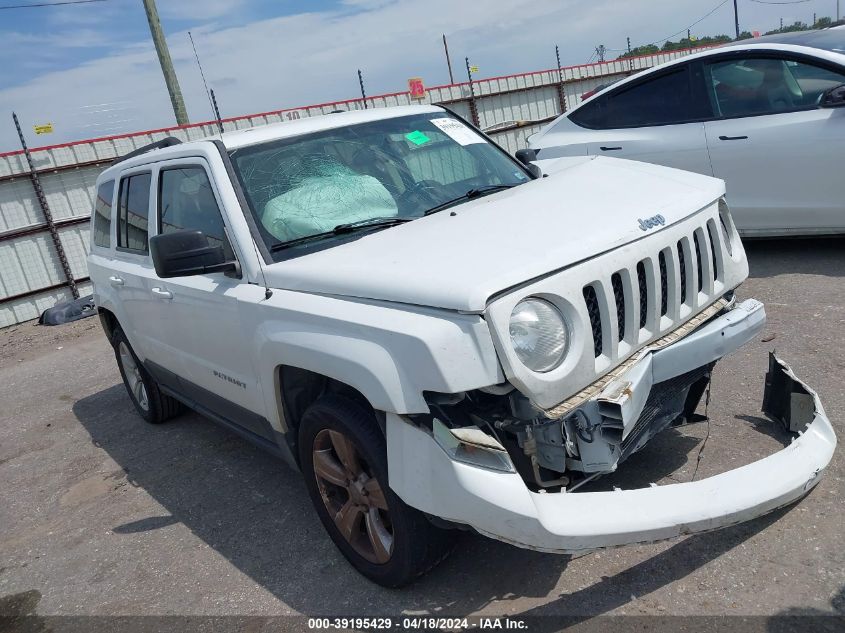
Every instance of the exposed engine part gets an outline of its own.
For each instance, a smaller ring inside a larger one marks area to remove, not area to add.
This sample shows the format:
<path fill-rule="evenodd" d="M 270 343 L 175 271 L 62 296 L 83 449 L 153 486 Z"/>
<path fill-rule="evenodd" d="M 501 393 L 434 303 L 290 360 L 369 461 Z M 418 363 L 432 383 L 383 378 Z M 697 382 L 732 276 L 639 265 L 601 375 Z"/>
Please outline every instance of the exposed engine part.
<path fill-rule="evenodd" d="M 531 464 L 534 477 L 536 484 L 543 488 L 564 487 L 569 484 L 569 479 L 566 475 L 556 479 L 546 480 L 540 472 L 540 466 L 538 458 L 538 446 L 536 438 L 532 431 L 531 426 L 525 428 L 526 436 L 522 444 L 525 455 L 529 457 Z"/>
<path fill-rule="evenodd" d="M 478 390 L 489 394 L 496 395 L 506 395 L 512 392 L 515 388 L 509 382 L 503 383 L 486 387 L 481 388 Z"/>

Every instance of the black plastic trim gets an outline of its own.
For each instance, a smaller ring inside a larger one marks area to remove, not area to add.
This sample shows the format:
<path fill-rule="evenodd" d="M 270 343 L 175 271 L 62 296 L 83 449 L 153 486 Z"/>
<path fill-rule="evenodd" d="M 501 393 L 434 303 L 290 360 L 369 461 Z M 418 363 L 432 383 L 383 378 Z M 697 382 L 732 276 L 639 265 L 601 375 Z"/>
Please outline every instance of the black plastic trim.
<path fill-rule="evenodd" d="M 231 430 L 252 443 L 283 459 L 288 459 L 284 451 L 289 447 L 283 434 L 276 432 L 266 418 L 250 411 L 184 379 L 167 369 L 147 359 L 143 365 L 155 379 L 163 392 L 215 422 Z"/>

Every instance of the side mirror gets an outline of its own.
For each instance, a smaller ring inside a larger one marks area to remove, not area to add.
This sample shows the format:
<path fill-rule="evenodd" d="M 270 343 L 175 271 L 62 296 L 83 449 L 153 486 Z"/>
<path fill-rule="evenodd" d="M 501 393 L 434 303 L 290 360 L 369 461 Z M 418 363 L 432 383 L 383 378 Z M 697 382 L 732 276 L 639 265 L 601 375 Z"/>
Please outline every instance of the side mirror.
<path fill-rule="evenodd" d="M 825 108 L 830 108 L 845 107 L 845 83 L 828 90 L 824 93 L 820 102 L 820 107 Z"/>
<path fill-rule="evenodd" d="M 210 245 L 207 237 L 199 230 L 182 230 L 150 237 L 150 251 L 157 276 L 163 278 L 197 275 L 218 272 L 239 272 L 239 264 L 235 261 L 227 261 L 222 245 Z"/>
<path fill-rule="evenodd" d="M 515 154 L 516 159 L 525 166 L 535 179 L 541 178 L 543 174 L 541 169 L 533 163 L 537 158 L 537 151 L 533 149 L 519 149 Z"/>

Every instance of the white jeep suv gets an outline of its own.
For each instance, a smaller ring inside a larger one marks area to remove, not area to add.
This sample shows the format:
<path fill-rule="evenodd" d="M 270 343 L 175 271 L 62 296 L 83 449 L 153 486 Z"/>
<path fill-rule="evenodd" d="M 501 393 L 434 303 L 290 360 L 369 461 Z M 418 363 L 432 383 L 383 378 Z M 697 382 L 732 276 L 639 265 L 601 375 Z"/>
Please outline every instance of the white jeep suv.
<path fill-rule="evenodd" d="M 587 156 L 524 166 L 452 112 L 432 105 L 342 113 L 231 133 L 186 144 L 169 138 L 122 158 L 98 177 L 89 262 L 97 306 L 130 397 L 144 420 L 158 424 L 189 407 L 245 436 L 301 470 L 318 515 L 334 542 L 359 572 L 386 586 L 403 585 L 441 560 L 452 540 L 448 528 L 465 527 L 516 545 L 551 552 L 573 552 L 665 538 L 739 522 L 795 501 L 817 484 L 837 442 L 817 396 L 772 356 L 763 408 L 800 437 L 771 457 L 702 481 L 613 492 L 583 492 L 581 484 L 612 471 L 669 424 L 693 415 L 717 361 L 755 336 L 766 321 L 762 304 L 750 299 L 738 304 L 732 291 L 747 277 L 747 261 L 717 179 L 640 163 Z"/>

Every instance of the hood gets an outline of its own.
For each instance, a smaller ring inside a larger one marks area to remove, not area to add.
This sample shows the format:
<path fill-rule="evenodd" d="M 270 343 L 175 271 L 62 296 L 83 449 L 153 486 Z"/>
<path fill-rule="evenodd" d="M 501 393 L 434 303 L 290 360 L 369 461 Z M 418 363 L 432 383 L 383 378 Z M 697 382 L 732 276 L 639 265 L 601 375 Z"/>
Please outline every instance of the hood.
<path fill-rule="evenodd" d="M 398 226 L 377 231 L 342 245 L 266 266 L 265 281 L 272 288 L 404 303 L 469 312 L 483 312 L 490 297 L 506 289 L 546 275 L 638 239 L 657 239 L 661 230 L 706 207 L 725 194 L 723 181 L 654 165 L 611 158 L 581 157 L 542 162 L 546 177 Z M 660 215 L 666 222 L 644 232 L 639 221 Z"/>

